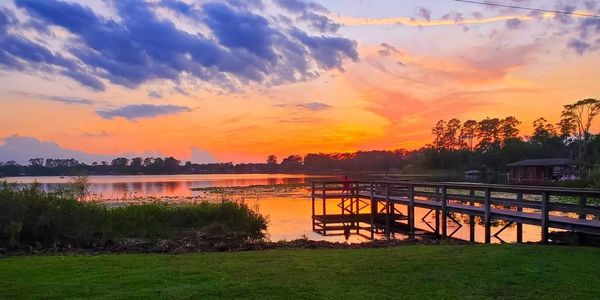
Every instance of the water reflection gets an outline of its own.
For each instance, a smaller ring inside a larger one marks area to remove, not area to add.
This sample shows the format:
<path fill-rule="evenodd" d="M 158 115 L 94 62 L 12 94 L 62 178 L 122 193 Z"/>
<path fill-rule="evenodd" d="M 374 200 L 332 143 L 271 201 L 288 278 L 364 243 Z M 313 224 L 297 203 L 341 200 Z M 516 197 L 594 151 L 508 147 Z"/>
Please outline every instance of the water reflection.
<path fill-rule="evenodd" d="M 104 199 L 113 199 L 137 197 L 197 197 L 201 192 L 190 190 L 194 188 L 261 185 L 286 184 L 296 184 L 307 183 L 313 180 L 324 179 L 332 176 L 315 176 L 300 174 L 209 174 L 205 175 L 137 175 L 89 176 L 89 189 L 90 193 Z M 38 182 L 44 191 L 53 191 L 67 187 L 72 178 L 66 177 L 51 176 L 47 177 L 11 177 L 5 179 L 9 182 L 15 182 L 23 184 Z"/>
<path fill-rule="evenodd" d="M 90 176 L 90 192 L 99 196 L 105 201 L 112 199 L 125 199 L 150 197 L 163 198 L 175 198 L 166 201 L 197 201 L 205 198 L 201 191 L 191 191 L 190 188 L 241 186 L 308 183 L 313 180 L 321 180 L 332 177 L 291 174 L 227 174 L 223 175 L 191 175 L 129 176 Z M 342 231 L 335 235 L 323 236 L 312 231 L 310 190 L 306 188 L 297 188 L 284 193 L 279 189 L 236 191 L 220 194 L 213 194 L 213 199 L 223 199 L 243 201 L 269 219 L 268 234 L 272 241 L 291 240 L 304 237 L 314 240 L 360 242 L 368 240 L 352 231 L 347 240 Z M 29 183 L 37 181 L 45 191 L 51 191 L 66 187 L 71 178 L 49 177 L 19 177 L 6 179 L 10 182 Z M 470 240 L 469 215 L 453 214 L 453 217 L 460 221 L 461 227 L 448 220 L 448 233 L 455 231 L 454 238 Z M 434 224 L 435 214 L 427 215 L 428 209 L 415 208 L 415 224 L 417 228 L 429 231 L 427 224 Z M 523 241 L 540 241 L 540 226 L 523 225 Z M 502 240 L 513 243 L 516 239 L 516 227 L 514 223 L 501 233 Z M 479 217 L 476 217 L 475 240 L 483 243 L 485 229 Z M 327 201 L 327 212 L 336 212 L 340 210 L 337 201 Z M 494 233 L 503 226 L 504 222 L 493 222 Z M 402 213 L 407 215 L 406 206 L 398 206 Z M 395 238 L 403 238 L 407 236 L 395 233 Z M 384 238 L 384 234 L 375 234 L 375 238 Z M 492 238 L 492 242 L 499 243 L 500 239 Z"/>

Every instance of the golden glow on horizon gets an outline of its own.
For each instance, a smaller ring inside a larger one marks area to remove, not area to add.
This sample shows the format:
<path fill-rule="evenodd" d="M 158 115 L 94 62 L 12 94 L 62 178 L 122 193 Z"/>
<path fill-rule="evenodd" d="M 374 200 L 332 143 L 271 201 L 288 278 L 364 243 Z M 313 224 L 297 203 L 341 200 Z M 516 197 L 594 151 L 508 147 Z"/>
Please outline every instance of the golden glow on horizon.
<path fill-rule="evenodd" d="M 492 23 L 516 19 L 523 21 L 529 21 L 538 18 L 530 15 L 511 15 L 482 18 L 462 19 L 444 19 L 424 20 L 411 17 L 395 17 L 373 18 L 367 18 L 337 15 L 332 13 L 330 17 L 338 23 L 348 26 L 371 26 L 394 25 L 401 25 L 422 27 L 439 26 L 468 25 Z M 548 12 L 540 15 L 539 18 L 548 19 L 556 17 L 556 13 Z M 577 14 L 590 14 L 588 11 L 573 11 Z M 581 15 L 573 15 L 573 17 L 581 18 Z"/>

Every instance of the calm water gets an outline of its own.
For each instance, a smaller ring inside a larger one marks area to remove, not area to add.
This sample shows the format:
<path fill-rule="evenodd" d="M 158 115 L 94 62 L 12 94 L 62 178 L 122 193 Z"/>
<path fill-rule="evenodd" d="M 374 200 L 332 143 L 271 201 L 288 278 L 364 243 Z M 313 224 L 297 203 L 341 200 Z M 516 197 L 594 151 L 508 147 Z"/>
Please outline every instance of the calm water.
<path fill-rule="evenodd" d="M 190 190 L 194 188 L 262 185 L 309 183 L 314 180 L 336 179 L 338 176 L 319 176 L 296 174 L 205 174 L 200 175 L 147 175 L 89 176 L 89 192 L 110 202 L 125 198 L 166 197 L 168 202 L 189 201 L 187 198 L 201 197 L 206 192 Z M 282 194 L 278 192 L 243 193 L 222 195 L 224 199 L 241 200 L 269 218 L 268 235 L 272 241 L 284 240 L 292 240 L 305 236 L 311 239 L 318 240 L 341 241 L 343 237 L 323 237 L 311 231 L 311 204 L 310 193 L 308 189 L 300 188 L 291 193 Z M 67 187 L 72 179 L 68 177 L 49 176 L 47 177 L 11 177 L 2 179 L 11 182 L 23 184 L 39 183 L 43 190 L 50 191 Z M 350 241 L 362 241 L 360 237 L 351 237 Z"/>
<path fill-rule="evenodd" d="M 299 174 L 193 174 L 191 175 L 117 175 L 89 176 L 89 192 L 107 199 L 114 199 L 126 197 L 191 197 L 200 195 L 200 192 L 190 190 L 194 188 L 219 187 L 261 185 L 309 183 L 314 180 L 336 177 L 332 176 L 318 176 Z M 9 177 L 4 179 L 10 182 L 29 184 L 35 182 L 39 183 L 44 191 L 51 191 L 68 186 L 72 179 L 71 177 L 45 176 L 38 177 Z"/>
<path fill-rule="evenodd" d="M 172 202 L 185 201 L 192 199 L 201 199 L 208 193 L 201 191 L 192 191 L 191 188 L 222 187 L 234 187 L 257 185 L 290 184 L 308 183 L 313 180 L 340 179 L 336 176 L 315 176 L 299 174 L 205 174 L 201 175 L 141 175 L 89 176 L 89 191 L 103 201 L 115 202 L 121 199 L 144 199 L 148 197 L 162 198 Z M 268 235 L 271 240 L 293 240 L 304 236 L 314 240 L 343 241 L 347 239 L 343 236 L 330 236 L 324 237 L 311 231 L 311 205 L 310 190 L 306 188 L 297 188 L 283 192 L 278 189 L 252 190 L 234 190 L 218 195 L 211 195 L 232 200 L 243 201 L 262 214 L 269 218 Z M 5 179 L 10 182 L 15 182 L 23 184 L 38 182 L 43 190 L 50 191 L 68 186 L 71 177 L 14 177 Z M 427 228 L 427 222 L 433 225 L 434 219 L 432 215 L 422 220 L 428 210 L 416 208 L 416 227 L 423 229 Z M 524 241 L 540 241 L 540 227 L 524 225 Z M 458 218 L 465 218 L 460 222 L 465 225 L 455 233 L 453 237 L 469 240 L 468 216 L 457 215 Z M 508 242 L 514 242 L 516 238 L 516 226 L 512 226 L 502 233 L 501 237 Z M 479 225 L 476 228 L 476 241 L 483 241 L 484 227 Z M 336 201 L 328 201 L 328 211 L 333 212 L 339 210 Z M 366 241 L 363 237 L 352 235 L 347 241 L 354 242 Z M 449 222 L 448 232 L 452 232 L 456 228 L 454 223 Z M 501 227 L 494 227 L 493 232 L 497 231 Z M 500 240 L 493 238 L 493 242 L 500 242 Z"/>

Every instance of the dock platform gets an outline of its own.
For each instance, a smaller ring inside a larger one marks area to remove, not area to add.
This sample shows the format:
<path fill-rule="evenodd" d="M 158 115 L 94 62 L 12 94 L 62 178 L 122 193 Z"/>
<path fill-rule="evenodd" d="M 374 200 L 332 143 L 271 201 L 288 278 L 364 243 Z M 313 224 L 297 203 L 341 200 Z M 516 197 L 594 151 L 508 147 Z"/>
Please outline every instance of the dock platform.
<path fill-rule="evenodd" d="M 453 232 L 448 233 L 448 221 L 463 225 L 451 215 L 456 213 L 469 216 L 470 240 L 474 241 L 475 217 L 481 218 L 485 231 L 484 243 L 489 243 L 492 236 L 497 236 L 510 225 L 517 224 L 517 242 L 522 242 L 522 224 L 539 226 L 541 231 L 541 242 L 548 242 L 549 229 L 553 228 L 588 234 L 600 235 L 600 190 L 546 187 L 463 183 L 399 182 L 364 181 L 331 181 L 329 182 L 313 182 L 311 187 L 313 231 L 326 235 L 342 230 L 346 232 L 353 230 L 357 233 L 366 230 L 365 236 L 373 238 L 375 232 L 383 232 L 387 238 L 395 232 L 404 232 L 413 237 L 416 230 L 428 230 L 415 227 L 415 208 L 428 209 L 435 218 L 435 227 L 431 227 L 433 232 L 443 238 L 452 236 Z M 505 221 L 505 225 L 493 234 L 491 223 L 495 220 Z M 336 204 L 334 211 L 326 203 L 334 200 Z"/>

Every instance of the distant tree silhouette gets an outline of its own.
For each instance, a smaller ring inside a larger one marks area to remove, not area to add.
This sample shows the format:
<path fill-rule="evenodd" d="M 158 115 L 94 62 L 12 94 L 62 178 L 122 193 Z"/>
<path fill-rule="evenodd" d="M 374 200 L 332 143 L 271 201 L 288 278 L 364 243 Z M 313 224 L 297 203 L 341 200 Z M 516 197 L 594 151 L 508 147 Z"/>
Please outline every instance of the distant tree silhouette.
<path fill-rule="evenodd" d="M 472 151 L 474 146 L 474 141 L 477 135 L 478 125 L 477 121 L 473 120 L 468 120 L 466 121 L 465 121 L 461 129 L 460 136 L 461 142 L 462 145 L 464 150 L 465 146 L 467 150 Z"/>
<path fill-rule="evenodd" d="M 276 172 L 278 163 L 277 158 L 275 155 L 269 155 L 266 160 L 267 170 L 269 172 Z"/>
<path fill-rule="evenodd" d="M 586 161 L 589 141 L 591 137 L 590 129 L 594 119 L 600 112 L 600 100 L 590 98 L 578 101 L 576 103 L 565 105 L 562 114 L 561 124 L 563 124 L 563 131 L 571 130 L 576 138 L 578 146 L 578 162 L 579 166 L 582 171 L 586 168 Z"/>
<path fill-rule="evenodd" d="M 478 122 L 477 138 L 479 139 L 478 148 L 483 151 L 488 151 L 495 147 L 499 145 L 500 141 L 500 137 L 501 131 L 500 127 L 501 123 L 500 119 L 496 118 L 488 118 Z"/>

